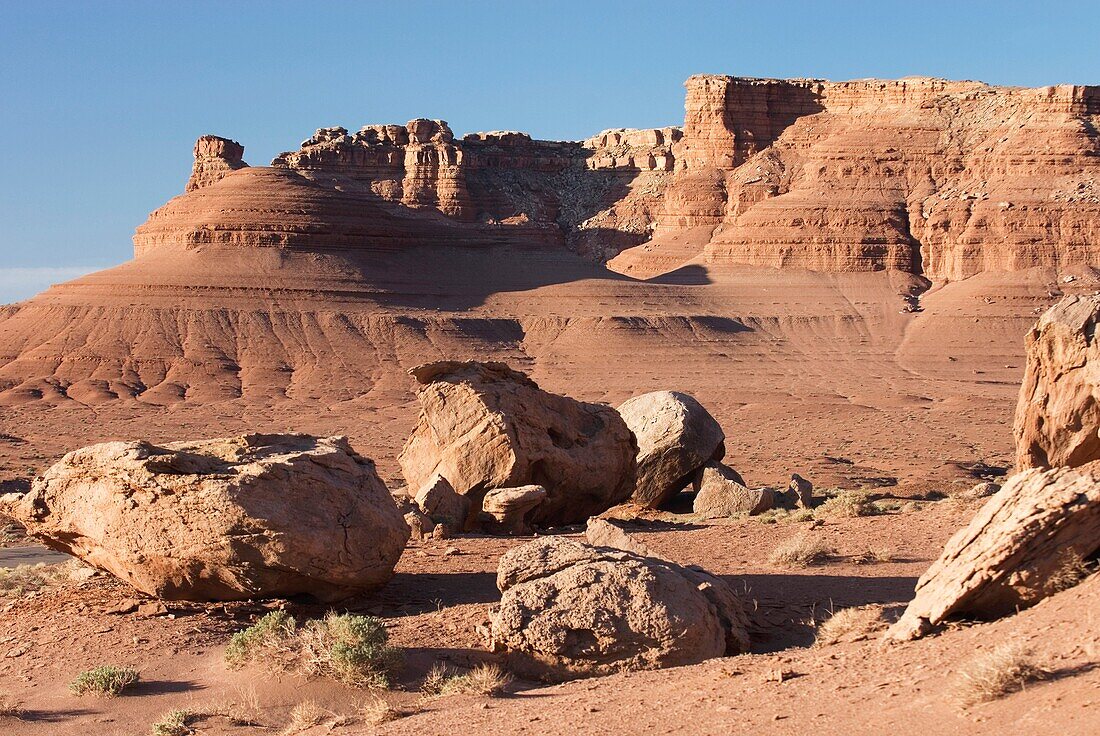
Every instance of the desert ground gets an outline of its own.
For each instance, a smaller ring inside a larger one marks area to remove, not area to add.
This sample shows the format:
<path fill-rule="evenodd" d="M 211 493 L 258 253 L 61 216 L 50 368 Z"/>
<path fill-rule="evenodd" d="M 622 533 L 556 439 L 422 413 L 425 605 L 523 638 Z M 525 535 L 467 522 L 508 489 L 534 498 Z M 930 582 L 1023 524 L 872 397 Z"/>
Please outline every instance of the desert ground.
<path fill-rule="evenodd" d="M 269 167 L 247 167 L 226 139 L 200 138 L 189 188 L 137 229 L 134 260 L 0 308 L 0 492 L 20 496 L 69 451 L 107 441 L 167 442 L 288 432 L 347 437 L 395 496 L 415 497 L 398 459 L 423 410 L 409 368 L 438 360 L 503 361 L 552 393 L 613 407 L 648 391 L 690 393 L 725 432 L 724 462 L 751 488 L 786 488 L 793 472 L 813 482 L 812 508 L 706 519 L 694 512 L 691 485 L 657 509 L 620 504 L 604 513 L 659 558 L 706 569 L 736 592 L 747 614 L 748 652 L 680 666 L 547 683 L 512 673 L 501 687 L 434 690 L 424 684 L 441 665 L 458 674 L 507 661 L 486 642 L 501 555 L 543 537 L 584 539 L 585 524 L 552 525 L 505 536 L 464 528 L 410 539 L 385 586 L 332 604 L 299 596 L 217 601 L 160 599 L 48 547 L 11 521 L 0 550 L 0 726 L 4 734 L 503 733 L 761 733 L 1096 734 L 1100 729 L 1100 579 L 1094 574 L 1018 613 L 987 622 L 963 617 L 916 641 L 887 641 L 882 634 L 913 599 L 918 580 L 990 499 L 970 491 L 979 483 L 1003 484 L 1018 468 L 1013 424 L 1029 354 L 1025 337 L 1042 314 L 1065 297 L 1100 294 L 1097 202 L 1092 190 L 1097 150 L 1095 88 L 1066 92 L 1081 110 L 1021 91 L 923 79 L 902 90 L 826 82 L 809 101 L 806 84 L 775 82 L 766 136 L 758 107 L 727 90 L 737 78 L 691 78 L 683 134 L 610 132 L 576 150 L 545 142 L 464 139 L 467 171 L 453 164 L 451 132 L 413 120 L 400 144 L 326 129 Z M 334 610 L 378 617 L 404 660 L 385 688 L 363 688 L 255 664 L 227 667 L 229 639 L 274 610 L 308 621 Z M 1009 643 L 1041 673 L 986 700 L 969 698 L 975 665 Z M 78 697 L 68 687 L 80 673 L 102 665 L 135 668 L 141 678 L 115 698 Z M 378 152 L 395 145 L 435 152 L 432 175 L 408 171 L 398 194 Z M 592 161 L 585 174 L 526 177 L 568 157 Z M 739 117 L 728 139 L 714 134 L 714 96 Z M 871 613 L 845 628 L 823 626 L 839 612 L 864 607 Z M 698 167 L 725 180 L 723 201 L 711 202 Z M 810 561 L 776 554 L 795 541 L 818 549 Z M 182 712 L 179 731 L 151 731 L 172 712 Z M 836 511 L 837 497 L 859 499 L 856 509 Z M 927 165 L 938 190 L 912 172 Z M 1035 176 L 1011 168 L 1027 155 Z M 580 191 L 593 202 L 579 204 L 562 193 Z M 903 236 L 894 215 L 909 208 Z"/>

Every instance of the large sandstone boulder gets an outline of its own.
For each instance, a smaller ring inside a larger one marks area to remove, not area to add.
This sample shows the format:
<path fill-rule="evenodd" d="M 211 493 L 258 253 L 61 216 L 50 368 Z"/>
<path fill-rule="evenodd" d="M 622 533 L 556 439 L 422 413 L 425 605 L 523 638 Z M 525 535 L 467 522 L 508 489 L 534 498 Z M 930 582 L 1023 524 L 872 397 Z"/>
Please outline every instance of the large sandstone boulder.
<path fill-rule="evenodd" d="M 1010 478 L 1002 489 L 985 504 L 968 526 L 949 540 L 940 558 L 919 578 L 915 596 L 899 621 L 889 630 L 889 636 L 896 639 L 918 638 L 954 615 L 987 619 L 1007 615 L 1037 602 L 1068 584 L 1080 573 L 1080 563 L 1100 550 L 1100 461 L 1077 468 L 1029 469 Z"/>
<path fill-rule="evenodd" d="M 1015 416 L 1016 456 L 1017 470 L 1035 467 L 1077 466 L 1100 458 L 1100 343 L 1096 342 L 1095 331 L 1100 313 L 1100 296 L 1068 296 L 1046 312 L 1029 332 L 1026 341 L 1027 364 Z"/>
<path fill-rule="evenodd" d="M 509 669 L 524 676 L 551 681 L 613 673 L 628 669 L 648 669 L 696 663 L 711 658 L 742 652 L 747 649 L 746 619 L 740 600 L 724 582 L 704 571 L 628 551 L 594 546 L 565 538 L 543 538 L 510 550 L 500 560 L 497 583 L 503 595 L 500 604 L 491 611 L 492 648 L 505 654 Z"/>
<path fill-rule="evenodd" d="M 678 392 L 658 391 L 631 398 L 618 408 L 618 412 L 636 437 L 638 445 L 636 486 L 631 499 L 635 504 L 656 509 L 690 483 L 697 470 L 710 460 L 720 461 L 724 453 L 724 435 L 718 422 L 691 396 Z"/>
<path fill-rule="evenodd" d="M 636 445 L 629 429 L 615 409 L 542 391 L 529 377 L 500 363 L 440 361 L 410 370 L 418 384 L 416 391 L 422 407 L 418 423 L 398 459 L 410 488 L 424 488 L 437 473 L 459 494 L 468 497 L 473 505 L 470 519 L 479 519 L 485 494 L 490 490 L 535 485 L 545 488 L 546 494 L 526 511 L 523 520 L 509 519 L 509 523 L 546 526 L 580 522 L 628 499 L 634 486 Z"/>
<path fill-rule="evenodd" d="M 304 435 L 247 435 L 235 438 L 153 445 L 147 442 L 109 442 L 71 451 L 33 483 L 32 490 L 7 509 L 39 540 L 113 574 L 147 594 L 173 600 L 226 600 L 307 594 L 328 602 L 377 588 L 388 581 L 411 533 L 396 503 L 376 473 L 373 462 L 356 454 L 343 437 L 316 438 Z"/>

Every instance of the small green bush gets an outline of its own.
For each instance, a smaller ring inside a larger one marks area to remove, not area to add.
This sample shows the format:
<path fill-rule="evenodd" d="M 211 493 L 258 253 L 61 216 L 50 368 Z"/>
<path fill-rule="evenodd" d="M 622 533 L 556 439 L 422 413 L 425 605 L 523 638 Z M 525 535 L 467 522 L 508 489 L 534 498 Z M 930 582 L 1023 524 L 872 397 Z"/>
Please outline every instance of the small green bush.
<path fill-rule="evenodd" d="M 400 665 L 400 651 L 388 645 L 388 633 L 380 620 L 370 616 L 330 613 L 320 620 L 311 620 L 300 626 L 284 610 L 266 614 L 254 625 L 232 636 L 225 653 L 227 665 L 236 669 L 248 662 L 262 663 L 274 669 L 297 672 L 307 677 L 329 677 L 355 687 L 372 688 L 388 686 L 390 676 Z"/>
<path fill-rule="evenodd" d="M 105 665 L 81 673 L 69 686 L 70 690 L 79 697 L 88 694 L 100 697 L 113 697 L 119 694 L 129 686 L 138 681 L 140 675 L 135 669 L 119 667 L 111 665 Z"/>
<path fill-rule="evenodd" d="M 338 614 L 329 612 L 323 620 L 310 620 L 299 634 L 308 675 L 326 676 L 356 687 L 384 687 L 388 685 L 390 674 L 400 666 L 401 659 L 399 650 L 388 645 L 388 633 L 380 620 L 374 617 L 350 614 Z"/>
<path fill-rule="evenodd" d="M 286 642 L 295 634 L 296 622 L 286 611 L 278 610 L 269 613 L 260 618 L 257 623 L 233 635 L 230 640 L 225 652 L 225 659 L 229 667 L 235 669 L 240 668 L 249 661 L 260 660 L 270 661 L 284 652 Z"/>

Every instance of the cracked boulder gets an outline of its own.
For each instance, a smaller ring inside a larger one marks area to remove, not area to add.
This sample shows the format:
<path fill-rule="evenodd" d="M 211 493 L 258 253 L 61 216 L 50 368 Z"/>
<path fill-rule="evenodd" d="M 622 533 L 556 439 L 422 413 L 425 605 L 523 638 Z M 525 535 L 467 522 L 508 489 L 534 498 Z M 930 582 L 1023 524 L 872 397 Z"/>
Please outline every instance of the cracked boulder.
<path fill-rule="evenodd" d="M 711 462 L 704 466 L 694 482 L 696 493 L 693 503 L 693 513 L 702 519 L 728 518 L 760 514 L 775 507 L 775 494 L 771 488 L 751 489 L 745 486 L 741 477 L 736 471 L 718 462 Z"/>
<path fill-rule="evenodd" d="M 702 570 L 626 550 L 595 546 L 566 538 L 542 538 L 508 551 L 500 560 L 497 582 L 503 598 L 490 614 L 493 649 L 504 654 L 509 669 L 523 676 L 549 681 L 610 674 L 625 670 L 652 669 L 697 663 L 707 659 L 747 651 L 746 617 L 740 600 L 724 581 Z"/>
<path fill-rule="evenodd" d="M 687 394 L 669 391 L 657 391 L 631 398 L 618 407 L 618 412 L 637 439 L 637 482 L 630 501 L 644 507 L 657 508 L 691 483 L 697 472 L 709 461 L 720 461 L 724 454 L 724 434 L 717 421 L 699 402 Z"/>
<path fill-rule="evenodd" d="M 240 437 L 154 445 L 144 441 L 101 443 L 70 452 L 34 482 L 30 492 L 8 505 L 5 511 L 25 525 L 29 533 L 49 546 L 68 553 L 131 584 L 138 591 L 164 599 L 205 601 L 307 595 L 329 602 L 376 589 L 388 581 L 411 533 L 396 503 L 376 473 L 373 462 L 355 453 L 343 437 L 318 438 L 304 435 L 246 435 Z"/>
<path fill-rule="evenodd" d="M 429 488 L 441 477 L 452 491 L 470 503 L 465 528 L 477 527 L 489 531 L 579 523 L 627 500 L 634 486 L 636 445 L 629 429 L 615 409 L 543 391 L 532 379 L 502 363 L 443 361 L 412 368 L 421 409 L 418 421 L 398 460 L 409 488 Z M 545 493 L 489 495 L 491 491 L 541 485 Z M 506 523 L 481 524 L 487 518 L 502 521 Z"/>
<path fill-rule="evenodd" d="M 1090 569 L 1085 563 L 1100 552 L 1100 461 L 1076 468 L 1032 469 L 1014 475 L 979 511 L 968 525 L 949 540 L 941 556 L 918 580 L 915 595 L 901 619 L 887 632 L 890 638 L 902 640 L 918 638 L 954 617 L 989 619 L 1010 615 L 1078 582 Z"/>
<path fill-rule="evenodd" d="M 1097 323 L 1100 319 L 1100 297 L 1085 295 L 1067 296 L 1043 314 L 1026 338 L 1027 361 L 1014 421 L 1017 470 L 1036 467 L 1078 466 L 1100 458 L 1100 344 L 1095 335 Z"/>

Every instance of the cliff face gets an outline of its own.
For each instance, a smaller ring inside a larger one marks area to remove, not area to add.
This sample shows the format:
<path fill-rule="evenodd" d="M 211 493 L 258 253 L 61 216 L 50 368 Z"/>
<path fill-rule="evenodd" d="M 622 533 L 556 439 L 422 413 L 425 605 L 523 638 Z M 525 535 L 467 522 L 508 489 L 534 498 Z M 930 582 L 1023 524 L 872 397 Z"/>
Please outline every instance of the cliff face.
<path fill-rule="evenodd" d="M 1025 89 L 921 78 L 887 81 L 762 80 L 706 75 L 688 79 L 683 129 L 608 130 L 582 142 L 539 141 L 519 132 L 474 133 L 457 141 L 445 121 L 418 119 L 403 125 L 369 125 L 352 134 L 343 128 L 326 128 L 272 162 L 271 172 L 199 198 L 197 192 L 244 166 L 240 144 L 208 135 L 199 140 L 188 195 L 157 211 L 135 237 L 138 252 L 173 241 L 311 245 L 421 242 L 434 236 L 475 244 L 514 238 L 561 246 L 601 262 L 644 242 L 647 246 L 619 259 L 633 275 L 655 274 L 701 254 L 710 265 L 735 264 L 836 272 L 899 270 L 937 280 L 958 280 L 981 272 L 1096 264 L 1100 259 L 1100 134 L 1100 88 L 1067 86 Z M 433 225 L 399 216 L 396 223 L 380 224 L 375 212 L 379 203 L 446 219 Z M 289 186 L 311 216 L 300 221 L 264 204 L 281 200 Z M 247 205 L 235 221 L 235 201 Z"/>
<path fill-rule="evenodd" d="M 995 88 L 980 83 L 922 79 L 833 83 L 809 80 L 747 80 L 728 77 L 701 76 L 688 79 L 684 137 L 677 153 L 677 168 L 659 220 L 658 234 L 696 225 L 714 226 L 706 250 L 707 261 L 832 271 L 898 269 L 940 280 L 965 278 L 980 272 L 1096 263 L 1100 257 L 1100 200 L 1095 182 L 1100 170 L 1100 88 L 1064 86 L 1035 89 Z"/>
<path fill-rule="evenodd" d="M 134 261 L 56 287 L 0 315 L 0 404 L 72 398 L 91 404 L 129 397 L 167 403 L 259 396 L 338 394 L 347 399 L 373 383 L 404 386 L 398 366 L 449 356 L 530 355 L 538 339 L 556 366 L 589 364 L 598 375 L 617 337 L 589 341 L 589 323 L 571 322 L 575 337 L 554 337 L 561 320 L 602 320 L 632 335 L 617 343 L 624 375 L 680 371 L 711 324 L 726 325 L 721 355 L 735 355 L 748 338 L 730 321 L 758 313 L 753 333 L 767 352 L 769 329 L 791 344 L 839 333 L 858 335 L 852 350 L 864 350 L 864 332 L 880 331 L 890 357 L 904 332 L 908 355 L 956 356 L 981 344 L 981 357 L 1018 353 L 1018 336 L 1033 319 L 1034 297 L 1058 290 L 1069 266 L 1100 266 L 1100 136 L 1100 87 L 1010 89 L 930 79 L 883 81 L 760 80 L 705 75 L 688 80 L 684 126 L 643 130 L 611 129 L 576 143 L 535 140 L 525 133 L 496 131 L 456 137 L 440 119 L 319 130 L 297 149 L 278 155 L 270 166 L 247 167 L 240 143 L 210 135 L 199 139 L 187 191 L 152 213 L 136 231 Z M 904 310 L 929 280 L 966 282 L 923 299 L 921 317 Z M 676 337 L 678 348 L 663 370 L 653 366 L 661 348 L 634 333 Z M 977 325 L 975 308 L 990 295 L 1005 308 Z M 657 283 L 632 281 L 615 270 L 641 277 L 672 272 Z M 690 370 L 710 377 L 709 355 Z"/>

